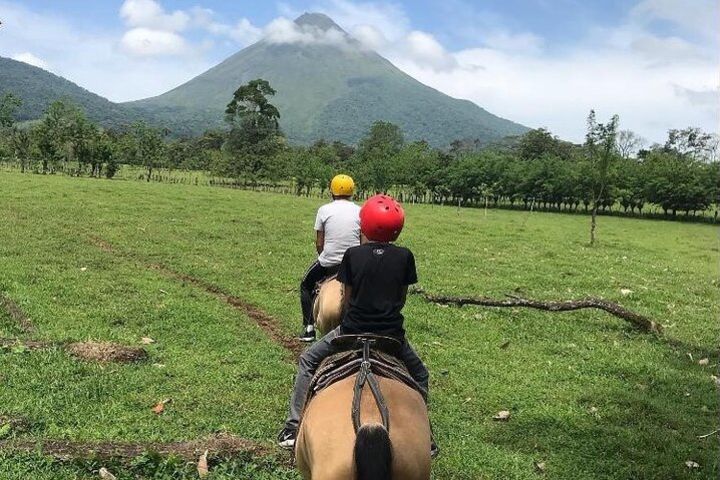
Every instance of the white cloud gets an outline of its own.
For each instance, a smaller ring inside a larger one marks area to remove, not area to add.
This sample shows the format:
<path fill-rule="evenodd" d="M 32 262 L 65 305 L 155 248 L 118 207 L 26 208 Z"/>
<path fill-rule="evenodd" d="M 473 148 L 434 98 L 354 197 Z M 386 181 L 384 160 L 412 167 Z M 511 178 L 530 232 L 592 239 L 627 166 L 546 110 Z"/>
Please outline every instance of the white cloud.
<path fill-rule="evenodd" d="M 669 63 L 648 67 L 640 56 L 631 51 L 580 47 L 566 56 L 551 58 L 544 56 L 518 55 L 487 48 L 468 49 L 454 54 L 460 67 L 450 71 L 438 71 L 399 59 L 390 58 L 405 71 L 417 79 L 454 97 L 469 99 L 493 113 L 533 127 L 545 126 L 563 138 L 582 142 L 585 127 L 584 119 L 592 107 L 602 116 L 609 117 L 615 113 L 619 114 L 623 128 L 629 128 L 654 141 L 662 141 L 668 129 L 692 125 L 697 125 L 713 131 L 718 115 L 711 109 L 694 107 L 691 101 L 699 99 L 681 88 L 703 91 L 716 82 L 716 66 L 711 63 L 679 64 Z M 701 98 L 709 99 L 706 92 Z M 472 66 L 483 66 L 473 70 Z"/>
<path fill-rule="evenodd" d="M 705 56 L 699 47 L 679 37 L 661 37 L 651 34 L 642 34 L 631 41 L 630 48 L 642 55 L 645 59 L 655 63 L 682 62 L 701 58 Z"/>
<path fill-rule="evenodd" d="M 379 50 L 383 48 L 388 44 L 388 40 L 380 30 L 371 25 L 364 24 L 353 27 L 351 32 L 352 36 L 356 39 L 366 48 L 373 50 Z"/>
<path fill-rule="evenodd" d="M 318 0 L 309 10 L 325 13 L 347 31 L 354 32 L 356 28 L 370 25 L 384 37 L 391 42 L 398 41 L 410 31 L 410 21 L 402 8 L 392 3 L 354 2 L 347 0 Z M 284 4 L 284 16 L 295 17 L 299 12 Z"/>
<path fill-rule="evenodd" d="M 240 45 L 245 46 L 253 43 L 259 40 L 262 36 L 262 29 L 254 25 L 246 18 L 242 18 L 234 24 L 230 24 L 219 22 L 215 20 L 216 15 L 213 10 L 196 6 L 190 9 L 189 13 L 192 19 L 191 26 L 204 30 L 214 35 L 228 37 Z"/>
<path fill-rule="evenodd" d="M 80 29 L 65 18 L 57 15 L 36 12 L 19 3 L 0 0 L 3 24 L 0 36 L 0 55 L 10 57 L 17 53 L 19 48 L 32 53 L 47 63 L 53 72 L 93 92 L 115 101 L 126 101 L 157 95 L 177 86 L 211 67 L 215 63 L 202 57 L 197 48 L 182 56 L 174 56 L 150 58 L 127 54 L 119 45 L 123 32 L 110 29 L 91 31 Z"/>
<path fill-rule="evenodd" d="M 382 45 L 380 52 L 404 71 L 422 82 L 454 97 L 468 99 L 493 113 L 533 127 L 544 126 L 564 138 L 582 142 L 585 127 L 584 120 L 591 107 L 608 118 L 615 113 L 620 114 L 622 125 L 656 141 L 664 140 L 667 129 L 695 125 L 715 131 L 719 114 L 717 88 L 717 49 L 707 42 L 693 40 L 693 35 L 661 35 L 651 28 L 649 19 L 659 19 L 674 25 L 679 29 L 691 30 L 693 25 L 707 24 L 706 18 L 716 18 L 717 5 L 694 0 L 686 12 L 676 6 L 680 3 L 661 0 L 645 0 L 621 23 L 612 28 L 594 29 L 586 37 L 561 50 L 546 49 L 544 38 L 529 32 L 511 32 L 500 25 L 476 31 L 467 37 L 476 39 L 477 47 L 448 53 L 440 43 L 418 35 L 412 35 L 413 49 L 399 48 L 410 34 L 404 33 L 402 39 Z M 437 63 L 443 52 L 454 58 L 455 65 Z M 717 35 L 716 31 L 701 27 L 702 35 Z"/>
<path fill-rule="evenodd" d="M 12 59 L 18 61 L 22 62 L 47 70 L 49 70 L 47 62 L 33 54 L 29 52 L 23 52 L 11 56 Z"/>
<path fill-rule="evenodd" d="M 265 28 L 263 32 L 263 39 L 271 43 L 327 44 L 342 47 L 347 45 L 347 36 L 338 29 L 332 28 L 325 30 L 309 25 L 299 25 L 292 21 L 283 17 L 280 17 L 270 22 Z"/>
<path fill-rule="evenodd" d="M 537 35 L 531 33 L 525 32 L 515 34 L 505 31 L 499 30 L 495 30 L 486 35 L 483 41 L 484 45 L 491 48 L 503 51 L 514 52 L 525 54 L 532 54 L 539 53 L 542 49 L 544 45 L 544 39 Z"/>
<path fill-rule="evenodd" d="M 120 42 L 121 47 L 131 55 L 144 56 L 169 55 L 180 55 L 187 52 L 188 46 L 183 37 L 173 32 L 143 28 L 133 28 L 125 33 Z"/>
<path fill-rule="evenodd" d="M 631 14 L 634 20 L 641 23 L 646 23 L 657 20 L 667 21 L 672 23 L 688 32 L 700 34 L 716 41 L 720 38 L 720 31 L 718 27 L 718 18 L 720 18 L 720 3 L 715 0 L 643 0 L 632 9 Z"/>
<path fill-rule="evenodd" d="M 254 25 L 246 18 L 242 18 L 230 29 L 229 34 L 230 37 L 242 45 L 248 45 L 254 43 L 260 39 L 262 35 L 262 30 Z"/>
<path fill-rule="evenodd" d="M 125 0 L 120 9 L 120 15 L 125 21 L 128 26 L 135 27 L 144 27 L 149 29 L 169 31 L 182 31 L 187 27 L 191 19 L 190 15 L 183 11 L 176 11 L 168 14 L 156 0 Z"/>
<path fill-rule="evenodd" d="M 703 89 L 696 89 L 686 88 L 678 85 L 674 85 L 675 93 L 680 97 L 684 98 L 692 105 L 710 108 L 712 111 L 720 113 L 720 87 Z"/>
<path fill-rule="evenodd" d="M 206 39 L 199 45 L 192 45 L 179 33 L 191 30 L 198 30 L 214 36 L 227 37 L 243 47 L 255 42 L 262 37 L 262 29 L 253 25 L 247 18 L 240 19 L 234 25 L 217 21 L 213 10 L 199 6 L 195 6 L 187 10 L 178 10 L 168 13 L 157 0 L 125 0 L 120 10 L 120 15 L 127 26 L 132 27 L 124 35 L 121 41 L 122 48 L 131 55 L 155 56 L 192 54 L 211 45 L 213 41 Z"/>
<path fill-rule="evenodd" d="M 458 65 L 457 62 L 432 35 L 425 32 L 417 31 L 412 31 L 405 38 L 402 44 L 402 48 L 410 60 L 422 66 L 426 66 L 439 71 L 455 69 Z"/>

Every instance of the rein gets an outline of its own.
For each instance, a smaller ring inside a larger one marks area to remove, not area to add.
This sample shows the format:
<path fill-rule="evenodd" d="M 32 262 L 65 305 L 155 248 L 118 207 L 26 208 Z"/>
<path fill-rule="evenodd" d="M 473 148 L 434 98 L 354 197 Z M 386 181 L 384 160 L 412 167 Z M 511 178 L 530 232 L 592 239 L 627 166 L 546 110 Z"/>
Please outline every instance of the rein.
<path fill-rule="evenodd" d="M 362 392 L 365 382 L 369 385 L 371 392 L 380 412 L 383 426 L 389 433 L 389 412 L 383 396 L 376 376 L 372 371 L 370 359 L 370 344 L 374 343 L 371 339 L 361 338 L 362 345 L 363 357 L 359 372 L 357 376 L 353 391 L 352 414 L 352 418 L 355 434 L 361 426 L 360 417 L 360 412 Z"/>

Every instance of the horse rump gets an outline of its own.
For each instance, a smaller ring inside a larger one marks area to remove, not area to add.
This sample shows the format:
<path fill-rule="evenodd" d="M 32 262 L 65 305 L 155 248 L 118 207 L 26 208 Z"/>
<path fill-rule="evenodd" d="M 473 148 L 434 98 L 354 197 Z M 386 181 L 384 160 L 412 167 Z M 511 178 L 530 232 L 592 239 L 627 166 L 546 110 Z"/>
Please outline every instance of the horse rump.
<path fill-rule="evenodd" d="M 392 476 L 392 447 L 388 431 L 380 424 L 365 424 L 360 427 L 357 432 L 354 450 L 354 457 L 358 480 L 391 480 Z"/>

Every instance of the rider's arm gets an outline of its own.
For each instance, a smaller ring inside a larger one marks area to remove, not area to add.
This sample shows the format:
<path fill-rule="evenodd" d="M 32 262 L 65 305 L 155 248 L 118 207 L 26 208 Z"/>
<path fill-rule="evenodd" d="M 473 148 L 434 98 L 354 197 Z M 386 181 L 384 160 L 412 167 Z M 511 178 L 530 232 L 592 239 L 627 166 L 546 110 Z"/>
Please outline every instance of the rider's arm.
<path fill-rule="evenodd" d="M 324 231 L 317 230 L 319 231 L 316 231 L 316 250 L 318 254 L 321 254 L 324 248 L 324 246 L 325 236 Z"/>

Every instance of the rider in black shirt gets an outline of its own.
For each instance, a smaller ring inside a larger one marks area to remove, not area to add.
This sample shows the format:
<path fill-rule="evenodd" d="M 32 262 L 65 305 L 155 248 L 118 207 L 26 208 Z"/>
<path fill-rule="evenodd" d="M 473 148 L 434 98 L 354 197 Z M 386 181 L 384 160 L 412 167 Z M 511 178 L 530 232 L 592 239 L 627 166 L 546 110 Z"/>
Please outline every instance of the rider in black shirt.
<path fill-rule="evenodd" d="M 340 334 L 371 333 L 392 336 L 403 342 L 398 356 L 405 364 L 410 374 L 420 386 L 427 402 L 429 375 L 427 369 L 405 338 L 401 311 L 405 303 L 408 285 L 416 283 L 417 279 L 414 257 L 409 249 L 391 244 L 397 239 L 404 224 L 404 213 L 401 206 L 391 197 L 384 195 L 377 195 L 367 200 L 360 211 L 361 230 L 363 235 L 362 245 L 347 249 L 339 268 L 338 279 L 344 286 L 345 307 L 341 325 L 326 335 L 301 355 L 290 406 L 290 412 L 283 429 L 278 436 L 279 446 L 293 448 L 308 386 L 321 361 L 336 351 L 331 341 Z M 438 451 L 433 441 L 431 454 Z"/>
<path fill-rule="evenodd" d="M 395 337 L 404 340 L 403 317 L 401 311 L 405 303 L 407 286 L 418 282 L 414 257 L 409 249 L 388 243 L 370 242 L 347 250 L 341 263 L 337 278 L 345 287 L 346 308 L 341 324 L 342 334 L 353 334 L 370 333 Z"/>

